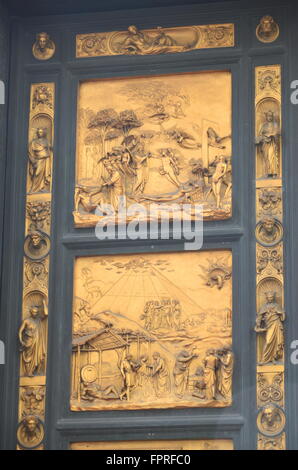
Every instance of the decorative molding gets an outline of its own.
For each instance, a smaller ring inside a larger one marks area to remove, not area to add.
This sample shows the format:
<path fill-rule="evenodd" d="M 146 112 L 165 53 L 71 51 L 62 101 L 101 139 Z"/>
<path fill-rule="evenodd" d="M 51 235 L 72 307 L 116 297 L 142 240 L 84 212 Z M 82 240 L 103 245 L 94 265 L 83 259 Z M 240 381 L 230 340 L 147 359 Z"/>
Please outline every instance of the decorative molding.
<path fill-rule="evenodd" d="M 114 441 L 110 442 L 106 441 L 100 442 L 76 442 L 70 444 L 70 449 L 73 450 L 146 450 L 173 450 L 200 450 L 204 451 L 221 450 L 233 450 L 234 448 L 233 441 L 228 439 L 192 440 L 186 440 L 183 439 L 179 440 L 157 440 L 135 441 Z"/>
<path fill-rule="evenodd" d="M 54 98 L 55 90 L 53 82 L 31 85 L 31 95 L 29 121 L 28 146 L 28 162 L 24 253 L 23 280 L 23 303 L 21 324 L 19 330 L 20 356 L 19 418 L 19 422 L 17 430 L 17 449 L 43 449 L 45 408 L 47 347 L 48 325 L 48 288 L 50 257 L 51 207 L 52 196 L 51 191 L 54 127 Z"/>
<path fill-rule="evenodd" d="M 277 216 L 279 219 L 282 215 L 282 194 L 281 187 L 264 187 L 257 190 L 257 217 L 261 219 L 261 216 Z"/>
<path fill-rule="evenodd" d="M 279 404 L 283 404 L 284 395 L 283 390 L 283 386 L 284 378 L 282 372 L 260 372 L 257 377 L 258 389 L 258 399 L 259 407 L 270 402 L 274 402 Z"/>
<path fill-rule="evenodd" d="M 259 434 L 258 443 L 258 449 L 261 450 L 284 450 L 285 448 L 285 435 L 284 433 L 277 437 L 270 437 L 270 438 L 260 435 Z"/>
<path fill-rule="evenodd" d="M 185 52 L 200 49 L 230 47 L 234 47 L 235 43 L 234 34 L 234 24 L 215 24 L 217 25 L 191 26 L 168 28 L 157 27 L 156 29 L 140 30 L 134 25 L 129 26 L 126 31 L 119 31 L 99 33 L 82 34 L 76 35 L 76 58 L 94 57 L 116 55 L 148 55 Z"/>
<path fill-rule="evenodd" d="M 259 432 L 257 445 L 259 450 L 281 450 L 286 449 L 286 437 L 284 431 L 285 424 L 284 357 L 284 323 L 286 319 L 284 308 L 284 288 L 283 221 L 282 180 L 281 93 L 281 65 L 255 67 L 255 136 L 256 150 L 255 154 L 256 164 L 256 304 L 257 314 L 255 328 L 257 335 L 257 404 L 258 408 L 257 425 Z"/>

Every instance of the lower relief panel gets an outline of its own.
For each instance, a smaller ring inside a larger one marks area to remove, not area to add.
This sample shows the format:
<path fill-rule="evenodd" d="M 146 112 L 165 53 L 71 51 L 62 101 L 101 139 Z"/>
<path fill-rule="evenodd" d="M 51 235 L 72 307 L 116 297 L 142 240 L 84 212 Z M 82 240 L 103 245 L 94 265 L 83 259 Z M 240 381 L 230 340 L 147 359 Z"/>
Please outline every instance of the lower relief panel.
<path fill-rule="evenodd" d="M 208 451 L 215 450 L 233 450 L 233 440 L 159 440 L 161 441 L 132 441 L 122 442 L 117 441 L 111 442 L 90 442 L 72 443 L 70 447 L 73 450 L 204 450 Z"/>
<path fill-rule="evenodd" d="M 76 259 L 74 274 L 72 379 L 71 407 L 73 411 L 119 409 L 178 408 L 193 407 L 226 407 L 232 404 L 232 381 L 234 358 L 232 350 L 232 256 L 230 251 L 194 252 L 82 257 Z"/>

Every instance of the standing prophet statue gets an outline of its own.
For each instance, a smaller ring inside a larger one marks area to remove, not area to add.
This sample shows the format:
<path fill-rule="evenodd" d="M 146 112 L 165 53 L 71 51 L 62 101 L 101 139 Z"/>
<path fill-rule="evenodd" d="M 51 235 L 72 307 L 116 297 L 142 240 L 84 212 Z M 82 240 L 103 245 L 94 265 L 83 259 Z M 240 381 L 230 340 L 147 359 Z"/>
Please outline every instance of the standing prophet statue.
<path fill-rule="evenodd" d="M 257 315 L 255 330 L 257 333 L 262 334 L 264 340 L 261 352 L 261 364 L 274 363 L 282 359 L 284 344 L 283 322 L 285 321 L 285 311 L 280 307 L 276 301 L 276 292 L 270 291 L 265 293 L 266 299 L 266 303 L 261 308 Z"/>
<path fill-rule="evenodd" d="M 29 311 L 30 316 L 25 319 L 22 324 L 19 331 L 19 339 L 21 346 L 21 360 L 23 373 L 25 376 L 32 377 L 37 374 L 44 373 L 46 350 L 46 330 L 44 322 L 44 318 L 47 314 L 46 306 L 44 301 L 43 306 L 31 306 Z"/>
<path fill-rule="evenodd" d="M 280 173 L 279 169 L 280 139 L 280 128 L 278 123 L 272 111 L 265 112 L 265 121 L 262 125 L 258 136 L 256 140 L 256 143 L 259 147 L 263 158 L 265 177 L 277 177 Z"/>
<path fill-rule="evenodd" d="M 38 128 L 36 132 L 36 137 L 30 142 L 28 151 L 29 155 L 29 173 L 31 181 L 30 193 L 36 193 L 43 192 L 49 189 L 51 178 L 51 154 L 52 148 L 49 142 L 47 137 L 46 130 L 42 128 Z"/>

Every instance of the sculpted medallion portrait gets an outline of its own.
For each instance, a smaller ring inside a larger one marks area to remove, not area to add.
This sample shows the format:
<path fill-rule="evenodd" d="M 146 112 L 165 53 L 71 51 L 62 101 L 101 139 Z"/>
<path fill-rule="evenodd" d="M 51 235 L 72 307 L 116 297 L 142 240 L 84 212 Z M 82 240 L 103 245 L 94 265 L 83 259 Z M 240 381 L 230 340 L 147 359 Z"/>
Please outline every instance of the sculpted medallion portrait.
<path fill-rule="evenodd" d="M 40 260 L 46 257 L 50 250 L 50 240 L 49 236 L 45 233 L 39 230 L 32 230 L 27 236 L 25 240 L 24 246 L 24 250 L 25 254 L 29 259 L 34 260 Z"/>
<path fill-rule="evenodd" d="M 28 415 L 21 421 L 18 427 L 17 432 L 17 437 L 19 445 L 24 449 L 34 449 L 39 446 L 42 442 L 44 438 L 44 427 L 42 422 L 38 416 L 32 415 Z"/>
<path fill-rule="evenodd" d="M 281 407 L 273 403 L 269 403 L 269 404 L 261 408 L 258 415 L 257 422 L 258 428 L 260 432 L 264 435 L 269 437 L 274 436 L 280 435 L 285 426 L 285 417 L 284 412 Z"/>
<path fill-rule="evenodd" d="M 267 216 L 262 219 L 257 225 L 256 230 L 256 237 L 260 244 L 264 246 L 273 246 L 277 244 L 282 240 L 283 236 L 283 229 L 282 225 L 279 220 L 271 216 Z"/>
<path fill-rule="evenodd" d="M 51 39 L 48 33 L 44 32 L 43 32 L 36 34 L 36 40 L 33 46 L 32 51 L 34 57 L 38 60 L 48 60 L 52 58 L 54 56 L 55 52 L 55 45 L 53 41 Z"/>
<path fill-rule="evenodd" d="M 187 407 L 226 407 L 232 404 L 232 381 L 234 362 L 232 347 L 232 257 L 229 251 L 201 252 L 83 257 L 76 258 L 74 276 L 71 406 L 72 411 L 119 409 L 182 408 Z M 210 284 L 210 276 L 217 279 L 218 283 Z M 223 270 L 223 261 L 230 274 Z"/>
<path fill-rule="evenodd" d="M 147 211 L 150 221 L 150 204 L 160 208 L 171 207 L 173 219 L 183 204 L 202 204 L 204 220 L 223 220 L 231 217 L 232 180 L 231 75 L 229 71 L 204 72 L 150 77 L 84 81 L 80 83 L 78 101 L 76 169 L 76 183 L 74 199 L 74 220 L 76 228 L 93 226 L 107 216 L 119 213 L 122 200 L 127 208 L 133 204 L 141 204 Z"/>
<path fill-rule="evenodd" d="M 269 43 L 273 42 L 278 38 L 279 34 L 279 27 L 278 25 L 273 18 L 269 15 L 264 15 L 261 19 L 259 24 L 256 29 L 256 35 L 259 41 L 263 42 L 264 43 Z"/>

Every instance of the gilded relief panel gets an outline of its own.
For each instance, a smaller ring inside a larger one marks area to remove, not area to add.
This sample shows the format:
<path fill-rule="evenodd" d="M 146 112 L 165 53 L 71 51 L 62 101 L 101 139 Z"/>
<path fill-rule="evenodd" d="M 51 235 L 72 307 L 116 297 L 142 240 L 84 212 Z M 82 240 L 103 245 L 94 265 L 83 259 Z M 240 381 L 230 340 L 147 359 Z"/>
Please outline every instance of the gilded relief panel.
<path fill-rule="evenodd" d="M 54 97 L 55 89 L 53 83 L 41 83 L 31 85 L 28 143 L 27 183 L 23 275 L 23 293 L 22 316 L 18 332 L 20 359 L 19 400 L 19 421 L 17 431 L 17 449 L 43 449 L 46 381 L 48 319 L 48 289 L 50 260 L 51 210 L 51 201 L 54 125 Z"/>
<path fill-rule="evenodd" d="M 87 410 L 204 407 L 226 407 L 232 404 L 232 380 L 234 360 L 232 349 L 232 259 L 230 251 L 203 252 L 83 257 L 76 258 L 74 276 L 72 379 L 71 409 L 75 411 Z"/>
<path fill-rule="evenodd" d="M 146 30 L 140 30 L 136 25 L 130 25 L 126 31 L 119 31 L 100 33 L 81 34 L 76 36 L 76 57 L 80 58 L 116 55 L 149 55 L 186 52 L 192 50 L 234 46 L 234 24 L 218 24 L 216 25 L 192 26 L 169 28 L 158 27 L 154 29 Z"/>
<path fill-rule="evenodd" d="M 286 444 L 285 433 L 282 433 L 280 436 L 276 437 L 267 437 L 260 435 L 259 434 L 258 441 L 258 450 L 285 450 L 286 448 Z"/>
<path fill-rule="evenodd" d="M 257 336 L 257 403 L 258 407 L 257 426 L 259 432 L 258 445 L 259 450 L 281 450 L 286 448 L 285 423 L 284 359 L 285 351 L 284 325 L 286 320 L 286 314 L 284 308 L 284 250 L 283 237 L 282 164 L 281 98 L 281 67 L 277 65 L 256 68 L 255 79 L 255 100 L 256 170 L 256 307 L 257 311 L 255 329 Z"/>
<path fill-rule="evenodd" d="M 124 441 L 102 442 L 91 442 L 71 443 L 71 450 L 198 450 L 202 451 L 204 450 L 208 451 L 215 450 L 233 450 L 233 440 L 217 439 L 215 440 L 181 440 L 137 441 Z"/>
<path fill-rule="evenodd" d="M 227 71 L 204 72 L 162 76 L 88 81 L 80 83 L 78 101 L 76 183 L 74 202 L 74 220 L 76 228 L 94 226 L 98 222 L 120 212 L 120 208 L 139 203 L 147 209 L 153 204 L 160 210 L 170 210 L 173 218 L 180 212 L 182 204 L 201 204 L 205 220 L 221 220 L 231 217 L 232 180 L 231 91 L 231 73 Z M 194 218 L 194 211 L 190 208 L 190 216 Z"/>

